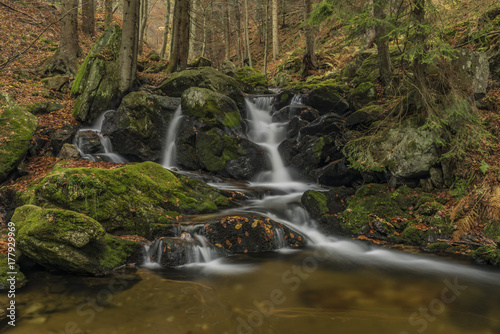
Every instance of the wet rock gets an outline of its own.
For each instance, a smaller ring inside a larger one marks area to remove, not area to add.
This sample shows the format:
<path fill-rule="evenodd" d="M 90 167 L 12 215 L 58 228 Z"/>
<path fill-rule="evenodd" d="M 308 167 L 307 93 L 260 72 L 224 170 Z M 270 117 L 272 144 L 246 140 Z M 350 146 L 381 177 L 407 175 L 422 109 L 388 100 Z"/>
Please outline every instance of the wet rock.
<path fill-rule="evenodd" d="M 60 159 L 65 160 L 81 160 L 81 158 L 80 153 L 75 145 L 71 144 L 64 144 L 60 151 L 59 156 Z"/>
<path fill-rule="evenodd" d="M 227 162 L 225 169 L 231 177 L 242 180 L 249 180 L 263 171 L 266 167 L 266 161 L 261 147 L 246 139 L 241 139 L 239 144 L 242 149 L 245 150 L 245 155 Z"/>
<path fill-rule="evenodd" d="M 329 113 L 322 116 L 301 129 L 300 132 L 301 135 L 313 135 L 317 136 L 324 135 L 330 135 L 340 133 L 342 125 L 342 118 L 338 115 L 334 113 Z"/>
<path fill-rule="evenodd" d="M 290 139 L 286 139 L 279 145 L 278 150 L 285 165 L 290 165 L 292 158 L 296 156 L 299 152 L 297 148 L 297 143 L 295 139 L 289 138 Z"/>
<path fill-rule="evenodd" d="M 207 222 L 204 228 L 204 234 L 209 242 L 232 253 L 263 252 L 270 251 L 284 247 L 302 247 L 306 245 L 306 241 L 301 234 L 291 230 L 284 225 L 269 219 L 256 216 L 233 216 L 223 218 L 214 222 Z"/>
<path fill-rule="evenodd" d="M 6 291 L 11 290 L 11 284 L 13 283 L 15 287 L 17 289 L 23 286 L 28 282 L 25 276 L 21 271 L 18 264 L 14 264 L 14 270 L 9 269 L 9 263 L 13 262 L 9 260 L 7 254 L 0 254 L 0 290 L 4 290 Z M 8 272 L 16 272 L 16 280 L 13 282 L 10 279 L 11 275 Z M 0 319 L 2 319 L 2 315 L 7 315 L 0 312 Z M 3 308 L 4 310 L 7 308 Z"/>
<path fill-rule="evenodd" d="M 142 92 L 132 92 L 124 97 L 118 109 L 107 113 L 104 120 L 102 128 L 102 133 L 110 138 L 114 151 L 118 153 L 130 156 L 139 161 L 152 160 L 158 160 L 161 156 L 165 144 L 164 141 L 166 130 L 176 110 L 180 103 L 179 99 L 160 96 Z"/>
<path fill-rule="evenodd" d="M 60 129 L 56 129 L 52 135 L 48 144 L 48 146 L 51 151 L 53 156 L 57 156 L 61 150 L 64 144 L 72 144 L 73 142 L 79 127 L 79 125 L 71 124 L 64 124 Z"/>
<path fill-rule="evenodd" d="M 312 172 L 313 176 L 316 178 L 318 183 L 331 186 L 350 186 L 354 180 L 358 179 L 362 176 L 356 171 L 348 168 L 345 163 L 345 159 L 341 159 L 332 162 L 327 165 Z"/>
<path fill-rule="evenodd" d="M 273 113 L 272 120 L 274 122 L 286 122 L 297 116 L 304 120 L 311 122 L 317 119 L 319 115 L 318 111 L 310 107 L 303 105 L 294 104 L 285 107 L 278 111 Z"/>
<path fill-rule="evenodd" d="M 306 127 L 309 123 L 309 122 L 305 120 L 298 116 L 292 117 L 286 126 L 287 138 L 296 138 L 302 128 Z"/>
<path fill-rule="evenodd" d="M 68 272 L 82 274 L 103 275 L 117 267 L 127 263 L 132 256 L 141 249 L 140 245 L 133 242 L 123 240 L 106 234 L 102 226 L 92 218 L 73 211 L 56 209 L 46 209 L 31 205 L 26 205 L 17 208 L 13 218 L 16 222 L 17 234 L 16 239 L 20 251 L 26 256 L 39 264 L 51 269 L 56 269 Z"/>
<path fill-rule="evenodd" d="M 81 66 L 71 88 L 72 95 L 77 97 L 74 104 L 73 115 L 76 119 L 87 124 L 91 123 L 103 112 L 116 106 L 121 94 L 119 88 L 119 79 L 118 81 L 119 68 L 118 59 L 120 51 L 121 37 L 121 28 L 117 25 L 113 25 L 108 28 L 105 31 L 97 41 Z"/>
<path fill-rule="evenodd" d="M 343 97 L 344 92 L 338 86 L 330 85 L 326 85 L 312 90 L 305 99 L 304 103 L 318 110 L 321 115 L 332 112 L 339 115 L 343 115 L 349 111 L 349 105 Z"/>
<path fill-rule="evenodd" d="M 76 140 L 76 144 L 79 148 L 84 154 L 91 154 L 104 153 L 104 148 L 101 143 L 99 135 L 93 131 L 89 130 L 87 131 L 81 131 L 77 133 Z"/>

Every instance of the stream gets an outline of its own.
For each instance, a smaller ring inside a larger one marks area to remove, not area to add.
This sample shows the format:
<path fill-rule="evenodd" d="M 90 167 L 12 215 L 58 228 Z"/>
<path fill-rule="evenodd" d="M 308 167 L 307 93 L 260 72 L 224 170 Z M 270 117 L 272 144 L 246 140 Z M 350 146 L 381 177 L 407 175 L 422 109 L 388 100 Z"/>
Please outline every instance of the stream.
<path fill-rule="evenodd" d="M 303 192 L 309 189 L 326 190 L 318 185 L 301 182 L 285 167 L 277 148 L 285 138 L 284 123 L 273 123 L 270 114 L 272 97 L 257 97 L 246 101 L 249 128 L 248 137 L 265 150 L 271 168 L 250 182 L 232 181 L 214 182 L 209 185 L 223 189 L 258 194 L 250 197 L 242 207 L 221 212 L 220 216 L 244 214 L 259 214 L 283 224 L 305 236 L 309 245 L 301 249 L 286 249 L 284 241 L 275 252 L 241 254 L 224 258 L 206 247 L 203 237 L 194 235 L 202 244 L 192 249 L 189 264 L 166 269 L 154 261 L 155 244 L 145 249 L 145 264 L 138 268 L 126 267 L 107 278 L 81 277 L 45 271 L 27 272 L 30 283 L 16 294 L 17 319 L 15 328 L 7 328 L 9 333 L 175 333 L 352 333 L 470 333 L 487 334 L 500 333 L 500 271 L 495 268 L 477 266 L 465 259 L 384 248 L 371 246 L 361 242 L 323 234 L 299 202 Z M 170 126 L 162 165 L 168 168 L 175 166 L 175 124 Z M 107 158 L 121 163 L 122 157 L 113 153 L 104 136 L 99 133 Z M 172 124 L 183 116 L 179 107 Z M 98 120 L 90 130 L 100 132 Z M 8 299 L 2 295 L 0 301 L 4 302 Z M 293 103 L 301 103 L 297 97 Z"/>

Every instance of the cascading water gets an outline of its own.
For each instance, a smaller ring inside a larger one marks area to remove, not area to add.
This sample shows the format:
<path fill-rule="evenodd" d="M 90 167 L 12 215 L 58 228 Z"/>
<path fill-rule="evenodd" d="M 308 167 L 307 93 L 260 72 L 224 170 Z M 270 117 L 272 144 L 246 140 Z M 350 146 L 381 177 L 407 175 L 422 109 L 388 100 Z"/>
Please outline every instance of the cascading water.
<path fill-rule="evenodd" d="M 302 105 L 304 104 L 303 100 L 304 100 L 303 96 L 300 94 L 295 94 L 292 98 L 290 105 Z"/>
<path fill-rule="evenodd" d="M 75 137 L 74 143 L 81 155 L 85 160 L 89 160 L 96 161 L 105 159 L 116 163 L 125 163 L 129 161 L 122 156 L 114 152 L 112 146 L 111 141 L 109 137 L 103 135 L 101 131 L 104 120 L 106 114 L 113 110 L 108 110 L 99 115 L 99 116 L 89 128 L 83 128 L 78 131 Z M 81 149 L 82 145 L 81 134 L 88 131 L 91 131 L 97 134 L 100 142 L 104 151 L 103 153 L 92 154 L 86 153 Z"/>
<path fill-rule="evenodd" d="M 285 167 L 280 155 L 278 148 L 281 143 L 285 138 L 285 123 L 272 123 L 272 117 L 270 113 L 272 109 L 272 103 L 274 96 L 268 97 L 255 97 L 253 101 L 246 99 L 245 101 L 249 118 L 249 130 L 248 135 L 251 140 L 265 149 L 269 158 L 271 165 L 271 172 L 260 176 L 259 181 L 277 183 L 288 183 L 293 182 L 292 178 L 289 172 Z"/>
<path fill-rule="evenodd" d="M 167 130 L 166 137 L 165 145 L 165 149 L 162 161 L 162 165 L 167 168 L 175 167 L 176 159 L 176 148 L 175 141 L 177 133 L 177 129 L 181 119 L 182 119 L 182 109 L 180 105 L 175 112 Z"/>

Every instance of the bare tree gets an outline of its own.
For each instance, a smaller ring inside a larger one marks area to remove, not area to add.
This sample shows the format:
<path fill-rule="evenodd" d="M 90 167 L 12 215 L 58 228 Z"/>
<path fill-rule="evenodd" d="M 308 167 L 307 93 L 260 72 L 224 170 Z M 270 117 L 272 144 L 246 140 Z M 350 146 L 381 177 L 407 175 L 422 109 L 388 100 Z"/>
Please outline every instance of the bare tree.
<path fill-rule="evenodd" d="M 113 0 L 106 0 L 104 1 L 105 15 L 104 24 L 106 27 L 110 25 L 112 23 L 113 11 Z"/>
<path fill-rule="evenodd" d="M 248 4 L 248 0 L 244 0 L 244 4 L 245 22 L 245 37 L 247 53 L 248 65 L 253 68 L 252 63 L 252 59 L 250 47 L 249 30 L 249 15 Z"/>
<path fill-rule="evenodd" d="M 149 0 L 140 0 L 140 16 L 139 41 L 138 54 L 142 54 L 146 30 L 149 11 Z"/>
<path fill-rule="evenodd" d="M 82 31 L 87 34 L 92 35 L 95 33 L 95 0 L 82 0 Z"/>
<path fill-rule="evenodd" d="M 229 0 L 226 0 L 224 5 L 224 26 L 225 46 L 225 60 L 229 60 L 230 58 L 230 44 L 231 46 L 230 39 L 230 26 L 229 5 Z"/>
<path fill-rule="evenodd" d="M 171 11 L 173 7 L 171 4 L 171 0 L 166 0 L 167 10 L 166 8 L 165 21 L 164 30 L 162 46 L 161 48 L 160 55 L 161 58 L 164 58 L 168 46 L 170 31 L 171 25 L 171 21 L 170 19 L 171 15 Z M 169 49 L 170 51 L 170 46 Z"/>
<path fill-rule="evenodd" d="M 182 70 L 187 68 L 189 48 L 190 4 L 190 0 L 175 0 L 172 46 L 172 51 L 170 57 L 170 62 L 166 71 L 169 73 L 175 72 L 179 66 Z"/>
<path fill-rule="evenodd" d="M 305 77 L 309 74 L 310 71 L 315 69 L 318 67 L 318 63 L 316 57 L 314 48 L 316 36 L 316 31 L 315 27 L 310 24 L 305 24 L 306 50 L 302 60 L 302 76 Z M 305 9 L 304 16 L 304 20 L 308 20 L 312 11 L 312 5 L 314 0 L 304 0 L 304 5 Z"/>
<path fill-rule="evenodd" d="M 278 31 L 279 33 L 278 26 L 278 0 L 272 0 L 272 26 L 273 48 L 273 60 L 275 63 L 279 55 L 279 38 Z M 267 10 L 267 5 L 266 7 L 266 12 Z M 267 14 L 266 16 L 266 21 L 267 19 Z"/>

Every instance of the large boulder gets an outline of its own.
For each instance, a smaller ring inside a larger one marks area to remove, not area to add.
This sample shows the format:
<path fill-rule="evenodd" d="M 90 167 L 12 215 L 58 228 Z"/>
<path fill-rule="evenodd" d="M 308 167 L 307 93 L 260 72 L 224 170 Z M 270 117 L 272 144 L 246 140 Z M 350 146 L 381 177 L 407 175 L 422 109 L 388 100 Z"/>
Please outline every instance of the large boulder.
<path fill-rule="evenodd" d="M 151 234 L 152 230 L 175 222 L 179 215 L 186 214 L 209 213 L 233 205 L 228 198 L 224 197 L 215 189 L 198 180 L 172 173 L 158 164 L 151 162 L 145 162 L 114 169 L 84 168 L 65 168 L 59 165 L 43 178 L 29 185 L 28 189 L 22 194 L 21 199 L 25 204 L 31 204 L 51 208 L 59 208 L 83 213 L 101 223 L 107 232 L 128 233 L 146 236 Z"/>
<path fill-rule="evenodd" d="M 17 230 L 16 239 L 19 249 L 24 255 L 41 265 L 54 269 L 81 274 L 103 275 L 115 268 L 127 263 L 142 247 L 138 244 L 115 237 L 107 235 L 103 227 L 95 220 L 83 214 L 68 210 L 43 208 L 32 205 L 26 205 L 17 208 L 12 220 L 16 225 Z"/>
<path fill-rule="evenodd" d="M 324 85 L 314 89 L 306 96 L 304 103 L 318 110 L 321 114 L 325 114 L 331 112 L 341 115 L 343 115 L 349 111 L 349 105 L 347 101 L 343 98 L 344 93 L 343 89 L 339 86 L 333 85 Z"/>
<path fill-rule="evenodd" d="M 76 98 L 73 111 L 73 116 L 78 120 L 85 123 L 91 123 L 103 112 L 115 107 L 120 97 L 119 82 L 118 78 L 119 70 L 118 58 L 120 50 L 121 38 L 121 28 L 117 25 L 112 25 L 107 29 L 96 42 L 80 67 L 72 86 L 71 92 Z"/>
<path fill-rule="evenodd" d="M 2 100 L 6 101 L 5 105 L 0 109 L 0 184 L 6 181 L 19 164 L 25 157 L 37 126 L 37 118 L 30 113 L 24 110 L 7 96 Z"/>
<path fill-rule="evenodd" d="M 247 93 L 263 93 L 268 91 L 269 84 L 266 78 L 262 72 L 258 70 L 251 67 L 246 67 L 236 70 L 236 78 L 241 81 L 247 84 L 251 89 L 250 91 L 247 91 Z"/>
<path fill-rule="evenodd" d="M 390 172 L 396 177 L 406 179 L 412 179 L 421 178 L 429 175 L 429 171 L 438 161 L 440 157 L 435 145 L 439 142 L 439 138 L 437 134 L 431 130 L 422 128 L 416 119 L 408 119 L 403 122 L 399 128 L 392 128 L 387 130 L 381 135 L 378 143 L 372 146 L 372 154 L 375 160 L 387 167 Z"/>
<path fill-rule="evenodd" d="M 115 111 L 108 112 L 105 117 L 102 128 L 102 133 L 109 137 L 113 146 L 113 150 L 118 153 L 132 157 L 137 160 L 156 160 L 160 158 L 164 145 L 165 132 L 176 110 L 180 104 L 179 98 L 169 98 L 142 92 L 132 92 L 125 96 L 122 101 L 119 108 Z"/>
<path fill-rule="evenodd" d="M 179 97 L 189 88 L 194 87 L 205 88 L 228 96 L 237 102 L 239 106 L 243 106 L 243 98 L 242 91 L 248 91 L 248 86 L 234 78 L 224 74 L 210 67 L 204 67 L 202 68 L 194 68 L 171 74 L 166 80 L 161 83 L 159 90 L 168 96 Z"/>
<path fill-rule="evenodd" d="M 490 72 L 490 66 L 486 54 L 481 52 L 477 52 L 467 49 L 459 49 L 457 58 L 453 62 L 454 67 L 460 77 L 462 82 L 469 91 L 474 94 L 477 98 L 481 98 L 485 96 L 488 85 L 488 80 Z"/>

